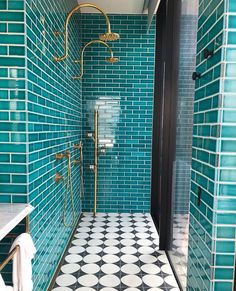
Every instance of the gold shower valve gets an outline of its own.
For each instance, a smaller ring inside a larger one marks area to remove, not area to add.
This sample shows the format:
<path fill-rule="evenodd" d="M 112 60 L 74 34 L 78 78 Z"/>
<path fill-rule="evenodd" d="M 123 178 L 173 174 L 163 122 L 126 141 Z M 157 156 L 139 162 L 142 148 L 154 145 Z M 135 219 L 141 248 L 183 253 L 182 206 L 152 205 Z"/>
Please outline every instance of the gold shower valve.
<path fill-rule="evenodd" d="M 80 160 L 76 159 L 73 160 L 74 165 L 76 165 L 80 163 Z"/>
<path fill-rule="evenodd" d="M 64 181 L 64 177 L 57 172 L 56 171 L 55 180 L 56 185 L 57 184 L 61 181 Z"/>
<path fill-rule="evenodd" d="M 62 153 L 57 153 L 56 156 L 56 160 L 60 160 L 64 158 L 64 154 Z"/>
<path fill-rule="evenodd" d="M 54 31 L 54 35 L 57 37 L 59 37 L 60 34 L 61 36 L 61 32 L 59 31 Z"/>
<path fill-rule="evenodd" d="M 81 149 L 82 147 L 82 142 L 79 143 L 81 144 L 76 144 L 74 145 L 74 149 Z"/>
<path fill-rule="evenodd" d="M 62 160 L 64 158 L 70 158 L 70 151 L 66 151 L 65 153 L 57 153 L 56 156 L 56 160 Z"/>

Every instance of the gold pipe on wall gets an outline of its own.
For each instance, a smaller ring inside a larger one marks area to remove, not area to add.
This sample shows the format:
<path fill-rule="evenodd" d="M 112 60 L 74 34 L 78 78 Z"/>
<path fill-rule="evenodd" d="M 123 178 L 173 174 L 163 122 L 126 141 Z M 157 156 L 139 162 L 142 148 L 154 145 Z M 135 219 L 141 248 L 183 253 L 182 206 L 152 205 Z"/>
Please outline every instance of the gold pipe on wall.
<path fill-rule="evenodd" d="M 98 169 L 98 110 L 95 110 L 94 115 L 94 160 L 95 158 L 94 163 L 94 216 L 96 215 L 97 205 L 97 187 Z"/>
<path fill-rule="evenodd" d="M 75 76 L 74 79 L 77 80 L 79 79 L 83 76 L 83 72 L 84 52 L 87 47 L 93 44 L 98 43 L 103 45 L 107 47 L 110 53 L 110 57 L 106 58 L 106 61 L 110 63 L 114 63 L 119 61 L 119 59 L 115 57 L 114 58 L 113 52 L 110 46 L 105 42 L 101 40 L 93 40 L 85 44 L 81 51 L 80 59 L 73 61 L 76 63 L 80 63 L 80 69 L 81 72 L 79 76 Z"/>
<path fill-rule="evenodd" d="M 68 25 L 71 18 L 73 14 L 77 12 L 80 9 L 86 7 L 97 9 L 105 18 L 107 27 L 107 32 L 104 32 L 106 33 L 100 35 L 100 39 L 104 41 L 111 41 L 119 39 L 119 34 L 111 32 L 110 22 L 108 17 L 106 13 L 100 8 L 97 6 L 93 4 L 85 3 L 81 3 L 83 4 L 79 4 L 72 9 L 68 14 L 65 21 L 64 26 L 64 53 L 62 56 L 58 57 L 55 56 L 53 57 L 56 62 L 62 61 L 68 57 Z M 55 32 L 55 35 L 58 35 L 58 32 Z"/>

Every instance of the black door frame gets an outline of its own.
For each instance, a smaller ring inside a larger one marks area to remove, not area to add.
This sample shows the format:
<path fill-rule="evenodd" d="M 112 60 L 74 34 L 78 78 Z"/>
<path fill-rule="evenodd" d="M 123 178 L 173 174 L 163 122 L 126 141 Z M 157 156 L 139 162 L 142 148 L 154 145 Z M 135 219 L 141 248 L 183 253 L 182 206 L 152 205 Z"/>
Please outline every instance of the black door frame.
<path fill-rule="evenodd" d="M 156 56 L 154 102 L 153 129 L 152 170 L 151 210 L 153 219 L 159 232 L 160 240 L 160 249 L 168 251 L 172 235 L 171 232 L 171 221 L 172 189 L 173 165 L 175 158 L 176 134 L 176 111 L 178 83 L 179 45 L 181 6 L 181 0 L 162 0 L 156 15 Z"/>

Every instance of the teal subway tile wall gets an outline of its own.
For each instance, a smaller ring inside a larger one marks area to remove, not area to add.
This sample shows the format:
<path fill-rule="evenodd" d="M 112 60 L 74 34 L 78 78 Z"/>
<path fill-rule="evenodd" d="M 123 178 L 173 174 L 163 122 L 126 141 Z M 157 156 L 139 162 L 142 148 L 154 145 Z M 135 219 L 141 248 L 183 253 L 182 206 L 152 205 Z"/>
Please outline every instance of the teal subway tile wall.
<path fill-rule="evenodd" d="M 91 211 L 93 207 L 93 173 L 87 169 L 94 163 L 94 157 L 93 142 L 86 137 L 87 132 L 93 131 L 93 109 L 99 109 L 99 148 L 106 148 L 106 152 L 100 154 L 98 164 L 98 192 L 97 207 L 98 211 L 129 212 L 148 212 L 150 208 L 151 147 L 154 75 L 155 20 L 153 22 L 150 31 L 146 33 L 146 15 L 109 15 L 113 31 L 120 34 L 120 41 L 109 43 L 114 51 L 114 56 L 120 58 L 119 63 L 109 64 L 104 61 L 109 52 L 99 44 L 89 48 L 85 54 L 84 75 L 82 82 L 83 94 L 83 137 L 85 145 L 85 196 L 83 207 L 84 211 Z M 82 37 L 84 43 L 98 37 L 99 32 L 105 30 L 105 22 L 102 16 L 95 14 L 83 14 L 82 27 Z"/>
<path fill-rule="evenodd" d="M 25 25 L 24 21 L 25 17 L 24 5 L 24 1 L 18 1 L 16 9 L 13 5 L 10 5 L 12 1 L 2 1 L 0 8 L 0 64 L 1 68 L 0 77 L 0 86 L 1 90 L 0 97 L 0 115 L 1 113 L 0 127 L 0 202 L 27 202 L 27 186 L 26 131 L 26 80 L 26 76 L 25 67 L 26 63 L 25 50 Z"/>
<path fill-rule="evenodd" d="M 66 183 L 55 185 L 55 175 L 57 171 L 66 179 L 67 171 L 67 160 L 55 161 L 55 153 L 70 150 L 72 155 L 71 160 L 79 155 L 78 151 L 73 148 L 74 144 L 79 142 L 82 137 L 82 116 L 81 81 L 74 81 L 72 77 L 79 72 L 79 67 L 74 65 L 73 60 L 78 57 L 81 40 L 80 24 L 78 15 L 74 16 L 70 24 L 69 30 L 70 36 L 69 58 L 61 63 L 57 63 L 53 60 L 53 56 L 63 54 L 63 36 L 55 37 L 54 31 L 63 29 L 65 17 L 69 10 L 76 5 L 76 1 L 48 1 L 13 1 L 9 0 L 0 2 L 0 26 L 1 32 L 0 55 L 0 64 L 3 68 L 0 75 L 1 96 L 0 101 L 1 118 L 0 151 L 0 202 L 29 202 L 36 208 L 31 216 L 31 233 L 36 245 L 37 252 L 33 265 L 34 290 L 46 290 L 67 244 L 73 228 L 64 228 L 62 221 L 63 203 L 66 190 Z M 72 166 L 73 189 L 77 221 L 81 211 L 80 200 L 80 166 Z M 72 218 L 72 208 L 69 202 L 66 217 L 68 223 Z M 5 243 L 1 250 L 8 250 Z M 9 276 L 5 276 L 9 281 Z"/>
<path fill-rule="evenodd" d="M 25 47 L 25 20 L 24 1 L 18 0 L 16 8 L 13 4 L 13 1 L 1 1 L 0 4 L 0 92 L 0 203 L 8 203 L 27 202 L 28 198 L 27 183 L 27 155 L 26 151 L 27 145 L 27 136 L 26 111 L 27 107 L 26 102 L 27 98 L 26 87 L 26 72 L 25 68 L 26 64 Z M 1 242 L 0 249 L 0 261 L 3 261 L 12 243 L 12 239 L 6 238 Z M 9 264 L 2 273 L 4 278 L 7 282 L 11 281 L 11 267 Z M 13 231 L 20 230 L 19 228 Z"/>
<path fill-rule="evenodd" d="M 235 256 L 235 222 L 236 218 L 235 199 L 236 180 L 235 175 L 235 156 L 236 142 L 234 133 L 236 128 L 236 117 L 235 90 L 234 86 L 236 74 L 235 65 L 236 44 L 234 38 L 236 34 L 235 17 L 235 6 L 232 0 L 202 1 L 199 4 L 198 38 L 197 64 L 196 71 L 203 75 L 196 83 L 194 114 L 194 124 L 191 189 L 190 214 L 190 228 L 188 274 L 188 290 L 195 290 L 200 287 L 200 290 L 231 291 L 233 287 Z M 212 57 L 204 59 L 204 49 L 215 52 Z M 199 191 L 201 192 L 202 201 L 199 207 L 197 203 Z"/>
<path fill-rule="evenodd" d="M 26 5 L 27 41 L 27 62 L 28 122 L 28 132 L 29 202 L 36 208 L 32 214 L 31 231 L 38 250 L 33 266 L 35 290 L 45 290 L 52 275 L 66 246 L 73 228 L 65 228 L 62 221 L 63 204 L 66 192 L 66 183 L 55 184 L 55 173 L 59 172 L 66 181 L 68 160 L 55 161 L 55 153 L 71 150 L 71 162 L 80 153 L 73 149 L 74 144 L 79 143 L 81 139 L 82 117 L 81 81 L 74 81 L 73 76 L 79 73 L 79 67 L 74 65 L 73 60 L 78 58 L 81 39 L 79 16 L 74 15 L 69 27 L 69 58 L 59 63 L 53 62 L 53 56 L 62 55 L 64 47 L 63 42 L 63 34 L 56 38 L 53 32 L 63 30 L 66 13 L 76 5 L 76 1 L 53 1 L 49 0 L 37 1 L 27 0 Z M 75 201 L 76 218 L 75 223 L 77 222 L 80 212 L 80 186 L 79 181 L 80 167 L 72 165 L 73 193 Z M 69 224 L 72 219 L 72 204 L 68 202 L 66 220 Z"/>

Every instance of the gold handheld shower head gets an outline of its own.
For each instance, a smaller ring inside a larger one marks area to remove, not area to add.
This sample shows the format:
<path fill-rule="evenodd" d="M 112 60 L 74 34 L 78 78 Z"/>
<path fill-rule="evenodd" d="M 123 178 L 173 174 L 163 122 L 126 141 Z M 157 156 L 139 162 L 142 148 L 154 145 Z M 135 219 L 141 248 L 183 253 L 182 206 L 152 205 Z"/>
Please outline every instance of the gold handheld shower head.
<path fill-rule="evenodd" d="M 111 57 L 106 58 L 106 61 L 109 63 L 114 63 L 119 62 L 119 59 L 115 57 L 111 56 Z"/>
<path fill-rule="evenodd" d="M 109 32 L 105 32 L 107 33 L 102 34 L 99 36 L 100 40 L 105 41 L 115 41 L 119 39 L 120 37 L 118 33 Z"/>
<path fill-rule="evenodd" d="M 105 42 L 101 40 L 93 40 L 85 44 L 81 51 L 81 56 L 79 60 L 78 60 L 73 61 L 76 63 L 80 63 L 81 72 L 79 76 L 75 76 L 74 79 L 76 80 L 80 79 L 83 75 L 83 58 L 85 49 L 89 46 L 95 43 L 98 43 L 103 45 L 107 47 L 110 53 L 110 57 L 106 58 L 106 61 L 110 63 L 114 63 L 119 61 L 119 59 L 113 56 L 113 52 L 110 46 Z"/>

